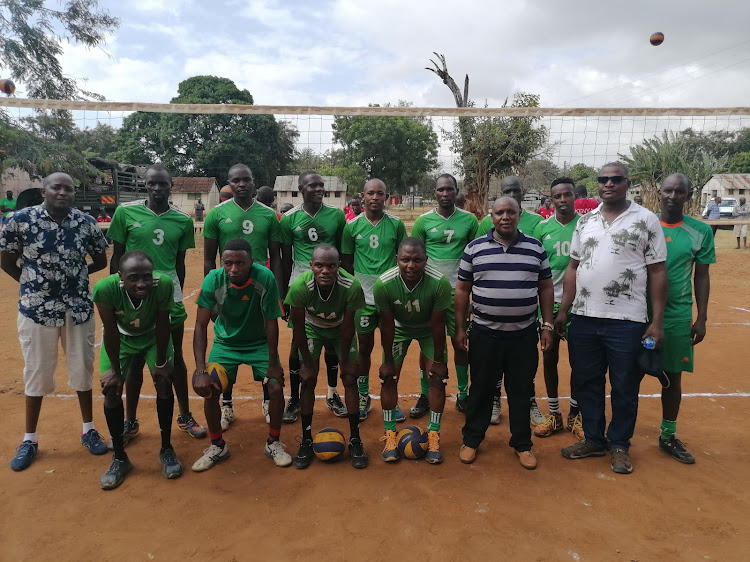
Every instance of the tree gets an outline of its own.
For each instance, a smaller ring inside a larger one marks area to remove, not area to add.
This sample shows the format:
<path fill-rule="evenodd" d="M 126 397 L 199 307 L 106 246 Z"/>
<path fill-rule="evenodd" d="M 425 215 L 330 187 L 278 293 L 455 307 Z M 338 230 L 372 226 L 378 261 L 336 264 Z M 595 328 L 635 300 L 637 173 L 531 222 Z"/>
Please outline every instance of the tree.
<path fill-rule="evenodd" d="M 729 166 L 728 171 L 731 173 L 750 173 L 750 152 L 743 152 L 734 155 L 731 160 Z"/>
<path fill-rule="evenodd" d="M 136 164 L 162 162 L 176 175 L 217 177 L 220 184 L 225 183 L 228 170 L 236 163 L 245 163 L 252 169 L 257 185 L 272 185 L 276 175 L 285 173 L 294 156 L 294 145 L 299 133 L 289 122 L 277 122 L 273 115 L 174 114 L 136 112 L 125 119 L 117 137 L 118 159 Z M 249 91 L 240 89 L 229 79 L 210 76 L 196 76 L 180 82 L 177 95 L 170 103 L 207 104 L 253 104 L 253 98 Z"/>
<path fill-rule="evenodd" d="M 333 140 L 343 146 L 341 166 L 349 177 L 347 181 L 348 186 L 358 192 L 367 178 L 376 177 L 383 180 L 391 193 L 402 194 L 408 192 L 408 188 L 420 183 L 428 173 L 437 168 L 438 140 L 430 122 L 421 118 L 402 117 L 352 116 L 339 116 L 334 119 L 333 130 Z M 404 102 L 399 102 L 399 106 L 409 106 Z M 349 181 L 358 181 L 357 185 L 351 185 Z M 372 103 L 369 107 L 380 107 Z"/>
<path fill-rule="evenodd" d="M 119 20 L 103 10 L 99 10 L 97 0 L 67 0 L 61 9 L 53 9 L 43 0 L 0 0 L 0 69 L 9 73 L 11 78 L 24 84 L 27 96 L 31 98 L 66 99 L 102 98 L 96 94 L 80 88 L 75 78 L 64 74 L 59 58 L 62 53 L 64 43 L 77 43 L 89 48 L 98 47 L 104 43 L 107 35 L 119 27 Z"/>
<path fill-rule="evenodd" d="M 117 148 L 116 140 L 117 136 L 117 131 L 111 126 L 105 123 L 97 123 L 96 127 L 79 130 L 76 134 L 78 143 L 86 156 L 96 156 L 108 160 L 112 160 Z"/>
<path fill-rule="evenodd" d="M 539 193 L 549 193 L 550 185 L 553 180 L 561 175 L 560 169 L 552 162 L 543 158 L 530 160 L 521 170 L 524 178 L 524 188 L 528 191 L 535 191 Z"/>
<path fill-rule="evenodd" d="M 597 181 L 598 171 L 592 167 L 581 163 L 573 165 L 570 169 L 564 173 L 572 179 L 573 179 L 576 185 L 584 185 L 587 190 L 587 194 L 590 196 L 598 195 L 598 185 Z"/>

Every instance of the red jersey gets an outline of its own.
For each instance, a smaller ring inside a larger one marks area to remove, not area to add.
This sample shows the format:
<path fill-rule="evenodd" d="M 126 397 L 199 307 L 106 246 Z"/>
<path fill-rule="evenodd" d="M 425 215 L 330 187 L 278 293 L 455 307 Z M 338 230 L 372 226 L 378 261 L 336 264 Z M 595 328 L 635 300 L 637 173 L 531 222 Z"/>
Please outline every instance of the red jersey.
<path fill-rule="evenodd" d="M 574 205 L 575 211 L 582 215 L 589 213 L 591 211 L 596 209 L 599 205 L 595 199 L 592 198 L 576 199 Z"/>
<path fill-rule="evenodd" d="M 555 211 L 554 212 L 554 208 L 547 209 L 546 207 L 542 206 L 539 210 L 539 214 L 545 219 L 546 219 L 553 215 Z"/>

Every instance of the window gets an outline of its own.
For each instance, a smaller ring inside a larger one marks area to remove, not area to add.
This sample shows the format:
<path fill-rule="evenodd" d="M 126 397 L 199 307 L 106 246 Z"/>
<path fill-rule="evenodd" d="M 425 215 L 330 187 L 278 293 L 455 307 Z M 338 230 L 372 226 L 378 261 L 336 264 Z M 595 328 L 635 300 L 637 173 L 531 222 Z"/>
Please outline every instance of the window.
<path fill-rule="evenodd" d="M 298 197 L 299 192 L 297 191 L 292 191 L 291 196 L 294 198 Z"/>
<path fill-rule="evenodd" d="M 187 195 L 187 199 L 190 200 L 197 200 L 201 198 L 201 194 L 199 193 L 188 193 Z"/>

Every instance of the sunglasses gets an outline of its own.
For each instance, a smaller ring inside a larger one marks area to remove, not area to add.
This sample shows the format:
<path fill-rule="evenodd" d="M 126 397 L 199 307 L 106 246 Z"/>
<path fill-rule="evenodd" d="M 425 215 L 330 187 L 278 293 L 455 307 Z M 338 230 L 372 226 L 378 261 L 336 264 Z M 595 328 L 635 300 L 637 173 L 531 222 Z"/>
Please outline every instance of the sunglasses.
<path fill-rule="evenodd" d="M 603 185 L 607 183 L 610 179 L 614 184 L 618 184 L 623 182 L 629 179 L 625 176 L 618 175 L 616 176 L 599 176 L 597 179 L 598 183 Z"/>

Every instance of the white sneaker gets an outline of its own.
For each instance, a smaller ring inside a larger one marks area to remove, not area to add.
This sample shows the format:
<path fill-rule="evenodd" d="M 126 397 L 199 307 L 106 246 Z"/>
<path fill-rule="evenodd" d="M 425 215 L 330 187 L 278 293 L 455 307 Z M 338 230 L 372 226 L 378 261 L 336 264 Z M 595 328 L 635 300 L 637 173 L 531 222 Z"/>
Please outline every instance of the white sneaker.
<path fill-rule="evenodd" d="M 546 418 L 539 409 L 537 404 L 535 400 L 531 402 L 530 409 L 530 420 L 532 425 L 537 426 L 542 424 L 545 422 Z"/>
<path fill-rule="evenodd" d="M 213 444 L 203 452 L 203 456 L 198 459 L 192 466 L 192 470 L 196 472 L 200 472 L 208 470 L 218 463 L 229 458 L 231 454 L 226 443 L 225 442 L 223 448 Z"/>
<path fill-rule="evenodd" d="M 494 425 L 500 424 L 501 408 L 501 401 L 500 397 L 495 396 L 493 399 L 491 419 L 490 418 L 490 423 Z"/>
<path fill-rule="evenodd" d="M 279 440 L 270 444 L 266 443 L 264 452 L 267 457 L 272 458 L 276 466 L 283 467 L 289 466 L 292 462 L 292 457 L 285 451 L 284 446 Z"/>
<path fill-rule="evenodd" d="M 264 400 L 262 403 L 262 412 L 264 417 L 267 424 L 270 424 L 269 405 L 269 400 Z"/>
<path fill-rule="evenodd" d="M 237 419 L 231 406 L 222 406 L 221 409 L 221 422 L 220 420 L 222 430 L 225 431 L 229 428 L 231 423 Z"/>

